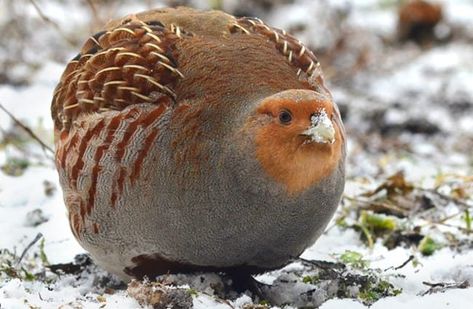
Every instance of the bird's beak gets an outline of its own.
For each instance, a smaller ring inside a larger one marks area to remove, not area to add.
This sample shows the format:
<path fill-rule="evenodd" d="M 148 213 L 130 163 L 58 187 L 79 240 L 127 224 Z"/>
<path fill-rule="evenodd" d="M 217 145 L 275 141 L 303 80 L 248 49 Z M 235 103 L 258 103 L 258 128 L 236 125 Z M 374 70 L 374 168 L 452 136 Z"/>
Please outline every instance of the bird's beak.
<path fill-rule="evenodd" d="M 313 142 L 325 144 L 333 144 L 335 141 L 335 130 L 332 122 L 329 118 L 324 109 L 322 111 L 316 114 L 311 117 L 311 126 L 306 130 L 302 134 L 311 138 L 309 142 Z"/>

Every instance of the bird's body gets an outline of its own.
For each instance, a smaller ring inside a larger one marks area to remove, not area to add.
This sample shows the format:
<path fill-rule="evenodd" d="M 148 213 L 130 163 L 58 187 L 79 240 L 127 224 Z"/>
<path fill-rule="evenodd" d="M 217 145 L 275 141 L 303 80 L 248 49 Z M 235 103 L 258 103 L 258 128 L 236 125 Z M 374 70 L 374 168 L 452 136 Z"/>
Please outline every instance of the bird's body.
<path fill-rule="evenodd" d="M 284 32 L 270 28 L 257 19 L 237 18 L 218 11 L 202 12 L 184 8 L 151 11 L 110 22 L 104 31 L 89 39 L 80 53 L 67 67 L 56 90 L 52 105 L 56 136 L 56 162 L 73 233 L 82 245 L 101 266 L 125 278 L 197 270 L 209 270 L 258 272 L 283 266 L 318 238 L 333 214 L 343 190 L 344 178 L 345 136 L 338 111 L 324 85 L 316 59 L 302 44 Z"/>

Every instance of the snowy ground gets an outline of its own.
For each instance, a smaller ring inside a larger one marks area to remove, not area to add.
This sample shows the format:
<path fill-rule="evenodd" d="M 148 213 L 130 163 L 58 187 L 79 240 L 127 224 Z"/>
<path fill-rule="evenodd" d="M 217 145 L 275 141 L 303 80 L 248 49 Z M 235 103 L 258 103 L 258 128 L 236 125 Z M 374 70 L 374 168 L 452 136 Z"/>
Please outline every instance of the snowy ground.
<path fill-rule="evenodd" d="M 437 30 L 442 35 L 453 34 L 451 40 L 422 49 L 411 43 L 401 45 L 395 42 L 396 20 L 395 1 L 337 1 L 301 1 L 291 4 L 276 5 L 262 17 L 271 24 L 291 30 L 307 44 L 318 50 L 330 50 L 339 38 L 349 35 L 354 38 L 337 51 L 335 59 L 322 55 L 321 59 L 335 98 L 344 112 L 349 141 L 349 157 L 345 198 L 328 231 L 301 256 L 307 260 L 320 260 L 346 264 L 342 274 L 371 275 L 392 285 L 384 295 L 373 295 L 374 290 L 340 292 L 340 282 L 336 283 L 334 295 L 326 291 L 303 304 L 301 294 L 315 287 L 319 292 L 327 282 L 319 278 L 313 267 L 298 260 L 281 270 L 258 276 L 257 281 L 275 286 L 268 294 L 270 304 L 315 305 L 325 309 L 363 308 L 372 303 L 371 308 L 469 308 L 473 302 L 473 240 L 470 214 L 473 210 L 473 36 L 464 30 L 473 27 L 473 1 L 444 1 L 444 20 Z M 71 263 L 76 255 L 83 252 L 70 232 L 55 170 L 50 155 L 0 111 L 0 274 L 0 308 L 140 308 L 140 303 L 125 288 L 110 280 L 109 276 L 92 265 L 74 274 L 57 275 L 45 266 Z M 61 46 L 62 52 L 53 52 L 48 47 L 38 51 L 43 58 L 42 66 L 32 74 L 27 85 L 0 84 L 0 103 L 50 145 L 52 140 L 49 106 L 53 90 L 67 58 L 75 53 L 74 48 Z M 209 273 L 203 284 L 194 284 L 195 276 L 175 279 L 188 293 L 195 308 L 265 308 L 265 302 L 255 298 L 248 292 L 225 299 L 214 294 L 213 282 L 222 280 Z M 69 2 L 39 2 L 45 13 L 61 26 L 65 33 L 87 20 L 88 9 Z M 119 14 L 146 9 L 148 5 L 126 4 L 112 13 Z M 47 42 L 62 39 L 51 26 L 40 31 Z M 19 256 L 40 232 L 44 237 L 34 244 L 18 264 Z M 27 70 L 21 66 L 12 69 L 14 77 L 21 79 Z M 356 65 L 356 57 L 365 53 L 369 56 L 360 69 Z M 36 16 L 37 12 L 26 1 L 24 14 Z M 235 10 L 235 1 L 223 1 L 223 8 Z M 404 177 L 399 176 L 389 183 L 388 178 L 400 171 L 404 172 Z M 341 26 L 334 25 L 333 18 L 342 18 Z M 205 6 L 206 1 L 193 1 L 196 6 Z M 374 189 L 383 185 L 385 189 L 370 195 Z M 427 253 L 425 245 L 429 240 L 432 251 Z M 31 53 L 24 56 L 27 62 L 34 58 Z M 35 37 L 30 44 L 42 44 Z M 74 13 L 66 18 L 64 10 Z M 381 229 L 373 220 L 381 220 Z M 254 301 L 262 307 L 250 306 Z M 7 20 L 0 12 L 0 20 Z"/>

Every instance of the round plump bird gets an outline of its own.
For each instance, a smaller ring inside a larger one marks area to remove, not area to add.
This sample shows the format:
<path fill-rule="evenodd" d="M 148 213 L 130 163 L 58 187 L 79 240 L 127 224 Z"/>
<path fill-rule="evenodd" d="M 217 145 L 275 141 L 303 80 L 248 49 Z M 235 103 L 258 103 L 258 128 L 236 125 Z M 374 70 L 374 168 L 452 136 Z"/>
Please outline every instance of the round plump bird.
<path fill-rule="evenodd" d="M 171 272 L 214 271 L 256 273 L 281 267 L 300 254 L 320 236 L 338 205 L 344 186 L 345 137 L 339 111 L 324 83 L 319 63 L 313 53 L 299 41 L 284 31 L 270 27 L 257 18 L 237 18 L 219 11 L 203 12 L 187 8 L 152 10 L 109 22 L 102 31 L 89 38 L 78 55 L 68 64 L 55 91 L 52 103 L 52 115 L 55 125 L 56 162 L 72 231 L 79 242 L 101 266 L 124 279 L 150 277 Z"/>

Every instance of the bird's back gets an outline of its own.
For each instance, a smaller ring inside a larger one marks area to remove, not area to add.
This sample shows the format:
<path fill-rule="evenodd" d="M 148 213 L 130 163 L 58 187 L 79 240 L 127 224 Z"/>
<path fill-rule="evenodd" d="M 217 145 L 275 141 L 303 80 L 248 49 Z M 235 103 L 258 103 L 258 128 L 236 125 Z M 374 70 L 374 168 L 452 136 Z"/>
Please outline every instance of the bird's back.
<path fill-rule="evenodd" d="M 113 20 L 107 23 L 104 28 L 110 30 L 130 21 L 137 20 L 145 22 L 159 21 L 165 25 L 173 24 L 186 31 L 200 36 L 220 38 L 223 35 L 228 34 L 228 26 L 236 21 L 234 17 L 221 11 L 201 11 L 185 7 L 179 7 L 177 8 L 169 8 L 155 9 L 136 14 L 129 15 L 119 19 Z"/>
<path fill-rule="evenodd" d="M 233 101 L 244 103 L 254 98 L 255 89 L 262 96 L 288 89 L 312 88 L 323 85 L 323 79 L 311 84 L 308 77 L 320 67 L 314 55 L 297 40 L 283 31 L 269 27 L 256 18 L 237 18 L 219 11 L 203 12 L 183 7 L 153 10 L 115 20 L 108 23 L 102 31 L 89 38 L 78 55 L 68 65 L 56 90 L 52 106 L 53 117 L 57 129 L 67 126 L 83 112 L 104 112 L 108 109 L 119 110 L 134 103 L 150 103 L 159 104 L 165 101 L 179 101 L 205 98 L 206 102 L 218 101 L 221 106 L 234 108 Z"/>

